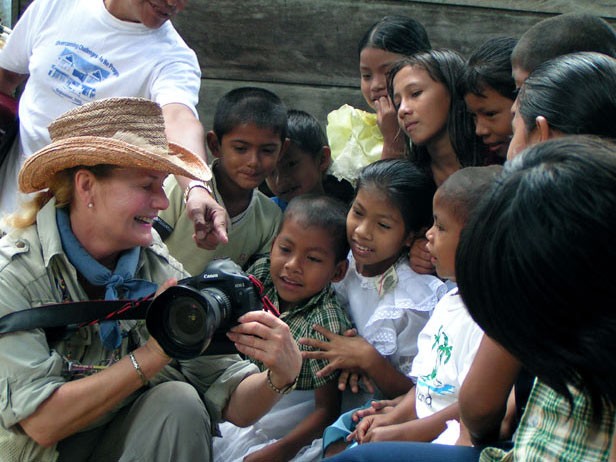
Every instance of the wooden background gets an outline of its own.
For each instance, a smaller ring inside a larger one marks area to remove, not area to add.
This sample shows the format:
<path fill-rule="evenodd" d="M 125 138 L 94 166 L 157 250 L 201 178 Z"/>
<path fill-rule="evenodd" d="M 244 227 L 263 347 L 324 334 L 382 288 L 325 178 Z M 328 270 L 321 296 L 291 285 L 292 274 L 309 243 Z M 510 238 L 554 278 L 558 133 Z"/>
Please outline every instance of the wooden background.
<path fill-rule="evenodd" d="M 413 1 L 401 0 L 190 0 L 186 10 L 173 20 L 176 28 L 199 57 L 203 76 L 199 107 L 200 117 L 206 129 L 210 130 L 214 106 L 219 97 L 232 88 L 248 85 L 260 86 L 276 92 L 289 107 L 306 110 L 314 115 L 325 125 L 328 112 L 346 103 L 367 109 L 359 88 L 357 42 L 370 25 L 385 15 L 400 14 L 414 17 L 426 27 L 433 46 L 453 48 L 466 56 L 486 38 L 501 35 L 518 37 L 536 22 L 559 13 L 584 12 L 601 16 L 616 27 L 616 0 L 417 0 Z M 13 3 L 15 17 L 30 3 L 26 0 L 20 0 Z"/>

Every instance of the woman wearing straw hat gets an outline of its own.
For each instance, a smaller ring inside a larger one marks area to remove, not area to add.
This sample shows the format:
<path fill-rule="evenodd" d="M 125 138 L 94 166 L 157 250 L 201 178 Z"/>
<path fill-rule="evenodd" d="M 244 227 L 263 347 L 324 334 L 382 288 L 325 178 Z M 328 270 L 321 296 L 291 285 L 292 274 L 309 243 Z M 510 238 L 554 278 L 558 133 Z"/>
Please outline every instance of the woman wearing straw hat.
<path fill-rule="evenodd" d="M 245 426 L 266 412 L 293 382 L 300 369 L 301 357 L 286 325 L 268 312 L 248 312 L 229 336 L 240 351 L 266 363 L 271 372 L 258 374 L 256 368 L 237 356 L 201 356 L 196 359 L 173 363 L 153 337 L 148 337 L 142 324 L 135 321 L 109 321 L 67 332 L 61 339 L 48 338 L 42 328 L 0 335 L 0 452 L 3 461 L 109 460 L 186 461 L 209 461 L 213 428 L 220 417 Z M 26 193 L 41 191 L 21 213 L 11 216 L 14 230 L 0 241 L 0 315 L 52 303 L 98 299 L 137 298 L 166 288 L 187 274 L 152 232 L 152 219 L 169 204 L 161 186 L 168 173 L 205 181 L 212 175 L 207 166 L 192 152 L 166 141 L 161 107 L 151 101 L 135 98 L 113 98 L 82 105 L 60 117 L 49 127 L 52 143 L 29 158 L 19 174 L 19 188 Z"/>

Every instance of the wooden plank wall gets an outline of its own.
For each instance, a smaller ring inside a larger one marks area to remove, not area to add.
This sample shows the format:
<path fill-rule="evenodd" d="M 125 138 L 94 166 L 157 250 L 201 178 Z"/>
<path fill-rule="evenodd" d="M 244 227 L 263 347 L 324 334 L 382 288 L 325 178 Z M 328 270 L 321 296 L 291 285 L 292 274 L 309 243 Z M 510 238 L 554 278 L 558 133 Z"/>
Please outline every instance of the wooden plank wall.
<path fill-rule="evenodd" d="M 186 10 L 174 20 L 176 27 L 189 45 L 197 52 L 202 68 L 203 77 L 199 109 L 200 116 L 205 128 L 210 130 L 214 106 L 219 97 L 232 88 L 247 85 L 261 86 L 277 93 L 288 106 L 309 111 L 325 125 L 327 113 L 345 103 L 367 108 L 359 90 L 357 41 L 371 24 L 385 15 L 398 14 L 412 16 L 424 24 L 434 47 L 454 48 L 466 56 L 485 39 L 499 35 L 518 37 L 527 29 L 540 20 L 556 14 L 576 11 L 597 14 L 616 26 L 616 0 L 392 0 L 388 1 L 378 0 L 190 0 Z M 21 0 L 17 11 L 22 11 L 29 2 Z"/>

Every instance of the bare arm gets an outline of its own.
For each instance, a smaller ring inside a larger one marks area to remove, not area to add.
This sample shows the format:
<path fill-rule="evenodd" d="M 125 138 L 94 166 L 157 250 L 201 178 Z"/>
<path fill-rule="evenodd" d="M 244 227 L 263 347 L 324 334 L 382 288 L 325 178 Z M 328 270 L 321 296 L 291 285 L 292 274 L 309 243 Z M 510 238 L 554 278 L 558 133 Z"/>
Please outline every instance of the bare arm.
<path fill-rule="evenodd" d="M 461 419 L 468 430 L 474 443 L 496 441 L 499 437 L 501 424 L 506 412 L 508 398 L 521 368 L 521 363 L 500 345 L 489 337 L 484 335 L 472 365 L 460 390 L 459 401 Z"/>
<path fill-rule="evenodd" d="M 315 390 L 315 410 L 304 419 L 284 437 L 272 444 L 247 456 L 244 460 L 246 462 L 254 462 L 261 461 L 266 462 L 291 460 L 304 446 L 309 445 L 315 439 L 321 437 L 325 428 L 334 421 L 339 414 L 340 408 L 340 395 L 336 387 L 336 381 L 332 381 Z"/>
<path fill-rule="evenodd" d="M 43 446 L 50 446 L 84 428 L 115 408 L 120 402 L 142 386 L 141 379 L 132 364 L 128 355 L 108 368 L 96 374 L 63 384 L 29 416 L 20 422 L 21 427 L 28 436 Z M 151 378 L 163 368 L 170 361 L 152 337 L 148 343 L 133 352 L 136 359 L 147 379 Z"/>
<path fill-rule="evenodd" d="M 10 71 L 0 67 L 0 92 L 10 96 L 14 96 L 17 87 L 27 79 L 28 75 L 20 74 Z"/>
<path fill-rule="evenodd" d="M 215 249 L 218 244 L 228 242 L 227 231 L 228 217 L 224 208 L 216 202 L 214 198 L 203 188 L 193 188 L 190 192 L 186 205 L 186 212 L 195 225 L 195 233 L 193 237 L 197 246 L 211 250 Z M 166 135 L 169 141 L 187 148 L 200 157 L 207 163 L 207 159 L 205 147 L 205 133 L 202 125 L 190 108 L 182 104 L 176 103 L 164 105 L 162 109 L 165 125 Z M 190 180 L 189 178 L 178 176 L 176 178 L 181 189 L 185 190 Z"/>

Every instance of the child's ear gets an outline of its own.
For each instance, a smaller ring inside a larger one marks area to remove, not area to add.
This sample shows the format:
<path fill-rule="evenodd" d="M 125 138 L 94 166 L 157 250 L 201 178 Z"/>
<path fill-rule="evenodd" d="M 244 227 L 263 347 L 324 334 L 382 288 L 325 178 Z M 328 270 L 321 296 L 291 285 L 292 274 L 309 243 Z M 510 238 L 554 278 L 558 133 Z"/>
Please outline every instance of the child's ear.
<path fill-rule="evenodd" d="M 323 146 L 322 151 L 322 153 L 319 166 L 319 170 L 323 175 L 328 170 L 331 165 L 331 150 L 329 146 Z"/>
<path fill-rule="evenodd" d="M 539 142 L 543 142 L 553 137 L 552 131 L 547 120 L 544 116 L 537 116 L 535 120 L 536 128 L 538 132 L 539 138 Z"/>
<path fill-rule="evenodd" d="M 214 131 L 208 131 L 206 135 L 206 142 L 209 149 L 212 155 L 217 158 L 221 157 L 220 148 L 220 143 Z"/>
<path fill-rule="evenodd" d="M 331 280 L 331 282 L 338 282 L 342 280 L 345 276 L 348 269 L 349 262 L 346 258 L 337 263 L 335 269 L 334 274 Z"/>
<path fill-rule="evenodd" d="M 278 162 L 282 159 L 288 148 L 291 142 L 289 138 L 285 138 L 285 140 L 282 145 L 281 148 L 280 152 L 278 156 Z"/>

